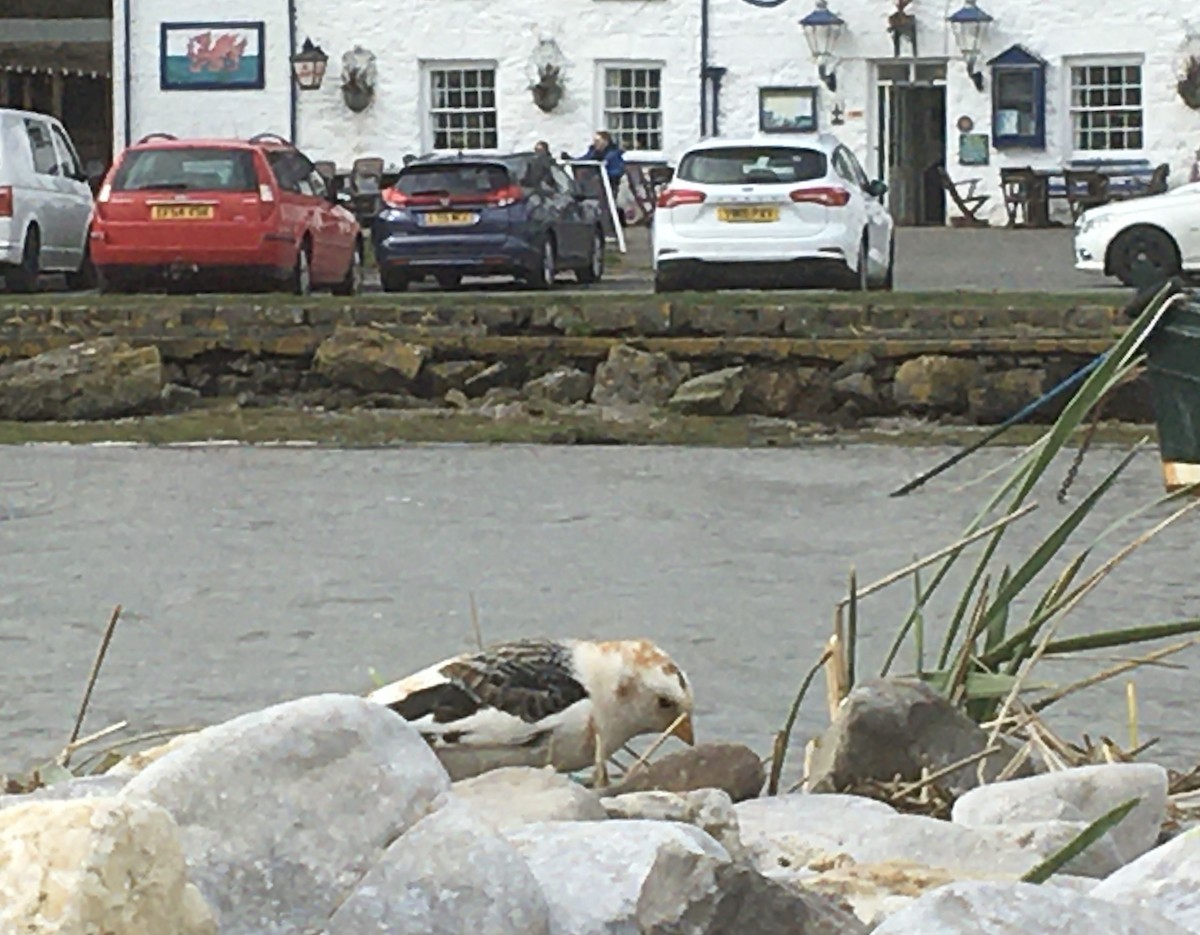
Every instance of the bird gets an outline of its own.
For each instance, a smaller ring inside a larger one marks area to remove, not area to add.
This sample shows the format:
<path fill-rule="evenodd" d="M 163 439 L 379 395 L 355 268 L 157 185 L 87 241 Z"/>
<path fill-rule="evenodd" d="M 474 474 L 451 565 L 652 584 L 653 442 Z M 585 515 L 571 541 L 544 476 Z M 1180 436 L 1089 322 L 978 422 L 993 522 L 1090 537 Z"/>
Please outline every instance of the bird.
<path fill-rule="evenodd" d="M 503 766 L 551 767 L 562 773 L 594 767 L 593 786 L 608 785 L 608 758 L 636 735 L 667 732 L 689 745 L 694 744 L 692 688 L 683 670 L 660 648 L 646 638 L 600 641 L 527 637 L 452 657 L 369 692 L 366 699 L 388 707 L 414 726 L 428 742 L 454 782 Z"/>

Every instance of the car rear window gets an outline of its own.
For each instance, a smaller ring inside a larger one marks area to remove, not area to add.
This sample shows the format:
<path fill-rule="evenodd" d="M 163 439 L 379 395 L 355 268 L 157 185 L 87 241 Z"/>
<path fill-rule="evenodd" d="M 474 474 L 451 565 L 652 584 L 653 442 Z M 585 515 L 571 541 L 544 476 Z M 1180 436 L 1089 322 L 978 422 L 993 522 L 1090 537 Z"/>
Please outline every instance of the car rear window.
<path fill-rule="evenodd" d="M 132 191 L 158 189 L 220 191 L 255 191 L 259 184 L 255 170 L 252 153 L 246 150 L 215 148 L 164 148 L 134 150 L 127 154 L 114 178 L 112 186 L 114 190 Z"/>
<path fill-rule="evenodd" d="M 823 178 L 827 174 L 828 161 L 825 153 L 816 149 L 791 147 L 729 147 L 692 152 L 684 156 L 675 175 L 681 180 L 705 184 L 791 184 Z"/>
<path fill-rule="evenodd" d="M 509 174 L 504 167 L 492 164 L 458 164 L 450 166 L 441 165 L 431 166 L 410 167 L 401 172 L 396 187 L 406 195 L 442 193 L 452 196 L 463 196 L 482 194 L 504 188 L 510 184 Z"/>

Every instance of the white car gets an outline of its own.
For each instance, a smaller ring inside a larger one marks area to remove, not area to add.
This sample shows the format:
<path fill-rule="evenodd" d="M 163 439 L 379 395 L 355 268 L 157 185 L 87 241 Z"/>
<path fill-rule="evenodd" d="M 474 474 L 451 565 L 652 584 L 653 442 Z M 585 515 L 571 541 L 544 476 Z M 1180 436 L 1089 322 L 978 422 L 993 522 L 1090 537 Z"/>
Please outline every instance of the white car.
<path fill-rule="evenodd" d="M 31 292 L 37 288 L 39 275 L 44 272 L 66 272 L 70 288 L 82 288 L 90 285 L 90 266 L 87 253 L 88 232 L 93 202 L 92 192 L 74 146 L 62 124 L 53 117 L 33 112 L 0 109 L 0 273 L 10 291 Z"/>
<path fill-rule="evenodd" d="M 1200 274 L 1200 182 L 1181 186 L 1165 193 L 1110 203 L 1084 211 L 1076 221 L 1074 244 L 1077 269 L 1098 272 L 1115 277 L 1126 285 L 1133 285 L 1139 268 L 1153 278 L 1164 279 L 1180 273 Z"/>
<path fill-rule="evenodd" d="M 881 200 L 887 189 L 881 181 L 869 181 L 858 160 L 836 137 L 825 133 L 744 139 L 709 139 L 691 148 L 682 157 L 671 181 L 660 193 L 653 220 L 652 233 L 656 293 L 697 287 L 713 272 L 744 286 L 760 288 L 783 284 L 859 289 L 892 287 L 894 262 L 894 222 Z"/>

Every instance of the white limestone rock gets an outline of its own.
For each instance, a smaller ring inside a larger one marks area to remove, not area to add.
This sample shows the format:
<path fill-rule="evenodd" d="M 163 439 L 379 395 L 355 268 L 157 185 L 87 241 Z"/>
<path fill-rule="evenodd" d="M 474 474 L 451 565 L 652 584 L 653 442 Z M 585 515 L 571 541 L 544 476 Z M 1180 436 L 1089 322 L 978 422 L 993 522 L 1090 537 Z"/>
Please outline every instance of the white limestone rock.
<path fill-rule="evenodd" d="M 281 704 L 210 727 L 134 776 L 120 795 L 126 801 L 150 801 L 165 807 L 177 821 L 193 881 L 221 915 L 222 935 L 288 935 L 318 931 L 390 843 L 441 803 L 450 785 L 449 777 L 419 733 L 387 708 L 355 696 L 319 695 Z"/>
<path fill-rule="evenodd" d="M 1117 906 L 1095 898 L 1074 893 L 1062 888 L 1019 883 L 958 882 L 932 891 L 890 917 L 875 929 L 873 935 L 1061 935 L 1186 935 L 1188 930 L 1149 910 L 1130 906 Z"/>
<path fill-rule="evenodd" d="M 603 820 L 608 817 L 598 794 L 550 768 L 507 767 L 489 771 L 453 784 L 453 792 L 501 831 L 537 822 L 565 820 Z"/>
<path fill-rule="evenodd" d="M 712 838 L 688 824 L 642 820 L 611 820 L 598 823 L 553 822 L 526 826 L 508 833 L 509 838 L 521 853 L 541 885 L 550 909 L 550 935 L 632 935 L 660 930 L 679 935 L 706 935 L 722 900 L 718 872 L 732 864 L 728 853 Z"/>
<path fill-rule="evenodd" d="M 93 935 L 100 932 L 121 935 L 217 935 L 217 923 L 197 889 L 187 882 L 187 872 L 177 827 L 167 812 L 151 803 L 120 801 L 109 796 L 28 802 L 0 812 L 0 931 L 6 935 Z"/>
<path fill-rule="evenodd" d="M 392 844 L 329 921 L 324 935 L 463 935 L 550 935 L 549 911 L 541 888 L 521 854 L 466 803 L 456 798 L 418 822 Z"/>
<path fill-rule="evenodd" d="M 975 828 L 979 833 L 994 838 L 1002 847 L 1024 850 L 1044 860 L 1072 841 L 1088 826 L 1088 822 L 1078 821 L 1050 820 L 1041 822 L 1015 822 L 1004 825 L 986 825 Z M 1111 835 L 1106 834 L 1065 865 L 1063 873 L 1099 879 L 1105 877 L 1126 864 Z"/>
<path fill-rule="evenodd" d="M 1152 909 L 1193 932 L 1200 932 L 1200 828 L 1187 832 L 1150 851 L 1100 882 L 1091 892 L 1095 898 Z"/>
<path fill-rule="evenodd" d="M 720 789 L 703 789 L 681 794 L 661 791 L 636 792 L 603 799 L 602 803 L 609 817 L 620 819 L 642 819 L 685 823 L 698 827 L 719 842 L 734 859 L 740 859 L 744 852 L 740 837 L 738 818 L 729 795 Z"/>
<path fill-rule="evenodd" d="M 54 783 L 24 794 L 0 795 L 0 810 L 37 801 L 62 801 L 75 799 L 111 796 L 120 791 L 125 782 L 124 777 L 103 775 L 78 777 Z"/>
<path fill-rule="evenodd" d="M 803 832 L 821 828 L 851 824 L 881 816 L 894 816 L 899 813 L 885 803 L 865 797 L 840 794 L 818 794 L 804 792 L 750 799 L 734 805 L 743 841 L 748 844 L 762 837 L 787 832 Z"/>
<path fill-rule="evenodd" d="M 1058 820 L 1089 823 L 1131 798 L 1139 797 L 1141 801 L 1109 834 L 1123 862 L 1134 860 L 1156 844 L 1165 815 L 1168 780 L 1166 769 L 1158 765 L 1147 763 L 1116 763 L 1081 767 L 978 787 L 961 796 L 952 807 L 952 818 L 955 823 L 972 828 Z"/>

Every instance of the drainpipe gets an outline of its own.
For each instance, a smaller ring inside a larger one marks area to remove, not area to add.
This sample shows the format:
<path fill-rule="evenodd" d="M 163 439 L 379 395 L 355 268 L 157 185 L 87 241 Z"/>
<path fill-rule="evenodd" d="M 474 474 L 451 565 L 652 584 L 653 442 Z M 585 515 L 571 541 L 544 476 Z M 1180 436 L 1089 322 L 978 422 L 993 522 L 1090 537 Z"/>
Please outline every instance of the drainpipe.
<path fill-rule="evenodd" d="M 289 107 L 290 129 L 289 138 L 293 144 L 297 144 L 298 114 L 297 87 L 291 75 L 291 61 L 297 50 L 296 5 L 295 0 L 288 0 L 289 40 L 288 80 L 289 90 Z"/>
<path fill-rule="evenodd" d="M 712 88 L 712 105 L 711 116 L 712 136 L 720 136 L 719 124 L 720 116 L 720 95 L 722 80 L 727 71 L 727 67 L 715 66 L 708 66 L 707 77 L 711 82 Z"/>
<path fill-rule="evenodd" d="M 124 144 L 127 148 L 132 142 L 132 117 L 131 113 L 132 93 L 131 12 L 130 7 L 133 0 L 123 0 L 122 4 L 123 50 L 123 100 L 124 104 L 123 125 Z"/>
<path fill-rule="evenodd" d="M 708 135 L 709 118 L 708 113 L 708 91 L 707 87 L 708 77 L 709 33 L 709 0 L 701 0 L 700 47 L 700 134 L 702 139 Z"/>

